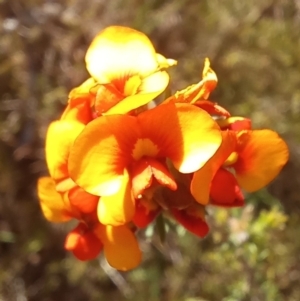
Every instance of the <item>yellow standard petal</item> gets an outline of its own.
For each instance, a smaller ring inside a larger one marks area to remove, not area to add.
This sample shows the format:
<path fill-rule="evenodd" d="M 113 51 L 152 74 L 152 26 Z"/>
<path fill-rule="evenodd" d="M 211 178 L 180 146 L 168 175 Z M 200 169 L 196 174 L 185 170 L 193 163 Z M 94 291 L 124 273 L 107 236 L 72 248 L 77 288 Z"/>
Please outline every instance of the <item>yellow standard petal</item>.
<path fill-rule="evenodd" d="M 86 56 L 86 63 L 89 73 L 99 82 L 103 84 L 113 82 L 114 80 L 132 76 L 137 74 L 144 77 L 156 71 L 158 66 L 156 54 L 154 47 L 148 37 L 142 33 L 131 28 L 119 26 L 111 26 L 100 32 L 93 41 L 88 50 Z"/>

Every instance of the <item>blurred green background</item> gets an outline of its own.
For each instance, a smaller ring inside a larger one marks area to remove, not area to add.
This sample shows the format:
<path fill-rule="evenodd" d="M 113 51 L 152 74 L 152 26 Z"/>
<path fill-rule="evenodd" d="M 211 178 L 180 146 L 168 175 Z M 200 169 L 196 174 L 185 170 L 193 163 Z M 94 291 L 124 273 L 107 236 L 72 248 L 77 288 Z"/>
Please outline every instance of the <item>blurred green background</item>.
<path fill-rule="evenodd" d="M 108 301 L 122 300 L 177 301 L 300 301 L 300 145 L 300 0 L 222 0 L 146 0 L 59 0 L 0 0 L 0 301 Z M 265 190 L 246 196 L 248 205 L 242 209 L 228 210 L 211 208 L 209 220 L 211 231 L 207 238 L 201 240 L 171 224 L 168 228 L 167 241 L 162 245 L 153 227 L 138 234 L 144 257 L 140 268 L 124 274 L 109 268 L 103 258 L 87 263 L 79 262 L 62 249 L 67 226 L 50 224 L 41 215 L 36 195 L 36 181 L 39 176 L 47 174 L 44 158 L 44 139 L 48 124 L 59 116 L 67 100 L 68 92 L 87 78 L 84 61 L 85 52 L 94 35 L 105 27 L 114 24 L 126 25 L 142 31 L 150 37 L 159 53 L 178 60 L 178 66 L 170 71 L 173 79 L 171 87 L 174 92 L 200 80 L 204 58 L 209 57 L 219 79 L 218 87 L 210 98 L 229 109 L 233 114 L 251 117 L 255 128 L 272 128 L 288 141 L 291 153 L 289 162 L 279 177 Z"/>

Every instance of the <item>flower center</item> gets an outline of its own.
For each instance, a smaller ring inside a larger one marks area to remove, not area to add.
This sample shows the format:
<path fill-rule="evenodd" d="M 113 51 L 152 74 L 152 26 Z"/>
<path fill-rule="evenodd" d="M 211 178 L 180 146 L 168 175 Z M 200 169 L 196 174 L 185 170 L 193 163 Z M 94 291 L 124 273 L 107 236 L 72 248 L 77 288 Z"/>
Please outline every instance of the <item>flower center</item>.
<path fill-rule="evenodd" d="M 145 156 L 151 157 L 155 157 L 158 154 L 159 150 L 159 149 L 156 144 L 153 143 L 150 139 L 146 138 L 144 139 L 138 139 L 135 144 L 132 153 L 132 157 L 136 160 L 138 160 Z"/>

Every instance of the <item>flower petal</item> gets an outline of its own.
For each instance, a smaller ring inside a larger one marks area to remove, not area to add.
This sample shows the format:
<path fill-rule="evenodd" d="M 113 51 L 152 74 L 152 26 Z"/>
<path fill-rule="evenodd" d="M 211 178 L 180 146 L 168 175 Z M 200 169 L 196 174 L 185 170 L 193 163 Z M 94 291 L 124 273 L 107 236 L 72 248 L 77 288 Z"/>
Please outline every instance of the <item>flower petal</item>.
<path fill-rule="evenodd" d="M 88 124 L 76 140 L 72 148 L 69 159 L 69 171 L 71 176 L 78 185 L 88 192 L 95 195 L 104 196 L 115 194 L 121 187 L 125 169 L 130 161 L 132 149 L 139 135 L 137 122 L 136 118 L 125 115 L 111 115 L 97 118 Z"/>
<path fill-rule="evenodd" d="M 78 259 L 84 261 L 93 259 L 97 257 L 103 247 L 102 243 L 96 235 L 82 223 L 79 223 L 77 227 L 70 232 L 67 236 L 65 242 L 65 249 L 73 252 L 74 256 Z"/>
<path fill-rule="evenodd" d="M 244 198 L 236 180 L 233 174 L 226 170 L 227 169 L 220 168 L 215 175 L 212 181 L 210 194 L 211 200 L 210 204 L 225 207 L 239 207 L 244 205 Z"/>
<path fill-rule="evenodd" d="M 177 169 L 183 173 L 190 173 L 195 171 L 202 167 L 214 154 L 219 147 L 222 139 L 220 129 L 211 116 L 204 111 L 192 105 L 186 104 L 181 104 L 167 103 L 142 113 L 137 116 L 142 129 L 142 134 L 149 139 L 155 144 L 159 146 L 160 152 L 158 156 L 170 158 Z"/>
<path fill-rule="evenodd" d="M 119 270 L 126 271 L 134 268 L 138 266 L 141 260 L 141 253 L 135 236 L 130 229 L 126 226 L 112 227 L 114 226 L 104 226 L 100 225 L 94 230 L 96 234 L 104 244 L 104 252 L 107 260 L 110 265 L 115 268 Z"/>
<path fill-rule="evenodd" d="M 68 171 L 67 164 L 69 153 L 74 141 L 79 134 L 84 128 L 84 124 L 76 121 L 66 120 L 62 121 L 56 121 L 51 123 L 48 129 L 46 140 L 46 144 L 45 148 L 46 152 L 46 159 L 50 175 L 53 179 L 58 181 L 63 179 L 68 178 Z"/>
<path fill-rule="evenodd" d="M 230 131 L 222 131 L 222 143 L 220 147 L 215 154 L 204 166 L 194 173 L 191 184 L 190 188 L 192 194 L 199 204 L 205 205 L 208 204 L 211 185 L 211 181 L 212 181 L 216 173 L 231 153 L 235 150 L 236 146 L 236 136 L 234 132 Z"/>
<path fill-rule="evenodd" d="M 150 187 L 152 183 L 153 179 L 153 175 L 152 172 L 151 167 L 148 162 L 144 159 L 140 159 L 134 164 L 133 165 L 131 169 L 132 187 L 132 191 L 135 198 L 138 198 L 140 194 L 142 194 L 144 190 Z"/>
<path fill-rule="evenodd" d="M 123 101 L 125 96 L 119 91 L 116 88 L 113 84 L 103 84 L 98 87 L 96 95 L 95 104 L 95 108 L 96 112 L 99 116 L 105 113 L 115 106 L 121 101 Z"/>
<path fill-rule="evenodd" d="M 99 33 L 90 45 L 86 55 L 86 64 L 89 72 L 100 84 L 108 83 L 138 74 L 142 77 L 154 72 L 158 66 L 155 49 L 147 36 L 140 32 L 130 28 L 118 26 L 110 26 Z"/>
<path fill-rule="evenodd" d="M 99 196 L 95 196 L 91 194 L 88 193 L 81 188 L 77 186 L 76 186 L 68 192 L 68 197 L 71 205 L 76 208 L 81 212 L 87 214 L 96 211 L 99 200 Z"/>
<path fill-rule="evenodd" d="M 204 207 L 200 205 L 195 203 L 186 209 L 182 210 L 180 210 L 174 209 L 170 210 L 175 219 L 184 227 L 189 231 L 199 237 L 205 237 L 209 231 L 209 229 L 208 225 L 205 220 L 205 216 Z"/>
<path fill-rule="evenodd" d="M 131 169 L 132 187 L 133 194 L 136 199 L 137 197 L 145 191 L 145 189 L 149 188 L 151 185 L 154 177 L 159 184 L 166 186 L 170 189 L 176 190 L 177 186 L 175 181 L 172 175 L 164 163 L 150 157 L 144 157 L 139 160 L 134 164 L 133 164 Z"/>
<path fill-rule="evenodd" d="M 235 168 L 237 181 L 242 188 L 249 192 L 253 192 L 262 188 L 275 178 L 286 163 L 288 159 L 289 154 L 287 145 L 279 136 L 276 132 L 269 130 L 256 130 L 254 131 L 244 131 L 240 133 L 238 140 L 238 146 L 237 151 L 239 156 L 237 162 L 231 166 Z"/>
<path fill-rule="evenodd" d="M 107 114 L 124 114 L 129 112 L 148 103 L 164 91 L 167 86 L 169 82 L 169 77 L 166 72 L 162 71 L 163 72 L 156 72 L 143 79 L 137 93 L 129 96 L 120 101 L 114 106 L 105 113 Z"/>
<path fill-rule="evenodd" d="M 161 210 L 161 209 L 156 203 L 151 200 L 150 201 L 142 199 L 140 199 L 136 201 L 136 207 L 135 214 L 132 220 L 135 225 L 140 228 L 144 228 L 148 226 L 155 218 Z"/>
<path fill-rule="evenodd" d="M 118 192 L 114 194 L 109 196 L 105 196 L 101 197 L 100 202 L 99 200 L 97 212 L 100 223 L 105 225 L 109 225 L 118 226 L 123 225 L 131 221 L 134 215 L 135 211 L 135 202 L 131 192 L 131 186 L 129 177 L 128 172 L 125 172 L 123 179 L 122 184 Z"/>
<path fill-rule="evenodd" d="M 73 217 L 70 205 L 67 200 L 63 198 L 61 194 L 58 193 L 55 189 L 55 183 L 52 178 L 48 177 L 43 177 L 38 179 L 37 187 L 38 195 L 42 211 L 46 219 L 53 222 L 64 222 L 69 220 Z"/>
<path fill-rule="evenodd" d="M 203 79 L 199 83 L 191 85 L 184 89 L 180 91 L 178 91 L 173 95 L 164 101 L 164 103 L 174 102 L 181 103 L 188 103 L 193 104 L 200 100 L 204 100 L 208 99 L 210 92 L 216 87 L 217 81 L 217 77 L 214 71 L 210 67 L 210 62 L 206 57 L 203 72 Z"/>
<path fill-rule="evenodd" d="M 70 92 L 68 104 L 64 112 L 61 117 L 61 120 L 76 120 L 84 124 L 86 124 L 93 119 L 93 113 L 91 108 L 94 103 L 95 95 L 91 92 L 92 88 L 96 86 L 94 79 L 90 78 L 79 86 L 75 88 Z"/>

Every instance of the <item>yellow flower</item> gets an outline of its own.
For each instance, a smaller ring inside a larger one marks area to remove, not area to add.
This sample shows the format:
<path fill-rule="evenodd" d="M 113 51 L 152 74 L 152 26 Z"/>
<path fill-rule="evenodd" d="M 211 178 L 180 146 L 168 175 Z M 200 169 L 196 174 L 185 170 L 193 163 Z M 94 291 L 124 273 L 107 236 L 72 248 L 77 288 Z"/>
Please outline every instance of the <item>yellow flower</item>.
<path fill-rule="evenodd" d="M 97 84 L 98 84 L 94 90 L 95 95 L 95 109 L 98 114 L 112 114 L 127 113 L 148 103 L 164 91 L 169 82 L 169 77 L 167 73 L 161 69 L 174 65 L 176 61 L 164 58 L 161 54 L 157 54 L 151 42 L 145 34 L 130 28 L 118 26 L 112 26 L 105 29 L 98 34 L 91 44 L 86 55 L 86 65 L 89 72 Z"/>

